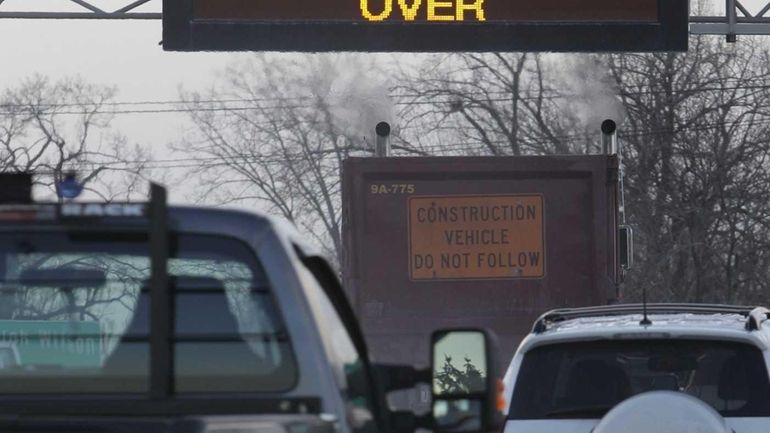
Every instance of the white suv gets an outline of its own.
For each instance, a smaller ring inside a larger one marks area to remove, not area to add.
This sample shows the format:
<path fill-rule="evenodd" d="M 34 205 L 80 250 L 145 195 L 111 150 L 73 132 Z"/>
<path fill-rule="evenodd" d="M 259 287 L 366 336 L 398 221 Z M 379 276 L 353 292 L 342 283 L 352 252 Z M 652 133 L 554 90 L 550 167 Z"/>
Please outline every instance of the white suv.
<path fill-rule="evenodd" d="M 690 433 L 757 433 L 770 431 L 770 387 L 768 369 L 770 362 L 770 325 L 766 324 L 769 310 L 762 308 L 693 304 L 648 304 L 644 305 L 619 305 L 553 310 L 540 317 L 531 332 L 520 345 L 507 371 L 504 382 L 508 408 L 504 433 Z"/>

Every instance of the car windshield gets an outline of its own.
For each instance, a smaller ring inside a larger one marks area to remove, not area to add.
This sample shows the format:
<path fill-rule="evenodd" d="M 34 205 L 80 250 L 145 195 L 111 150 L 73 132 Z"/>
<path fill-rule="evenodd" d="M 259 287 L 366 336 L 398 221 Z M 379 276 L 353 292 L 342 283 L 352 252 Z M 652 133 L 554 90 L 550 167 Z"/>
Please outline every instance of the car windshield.
<path fill-rule="evenodd" d="M 770 416 L 770 389 L 767 370 L 760 350 L 748 344 L 715 341 L 643 340 L 639 341 L 599 341 L 549 345 L 536 348 L 525 354 L 518 376 L 508 416 L 513 419 L 588 418 L 600 418 L 615 405 L 633 395 L 654 390 L 666 390 L 683 392 L 701 399 L 725 416 Z"/>
<path fill-rule="evenodd" d="M 149 390 L 150 257 L 146 235 L 95 231 L 31 233 L 0 233 L 0 393 L 141 393 Z M 170 237 L 169 284 L 174 292 L 174 388 L 177 393 L 278 391 L 291 388 L 297 376 L 295 363 L 284 327 L 274 304 L 264 270 L 250 247 L 234 239 L 212 236 L 178 234 Z"/>

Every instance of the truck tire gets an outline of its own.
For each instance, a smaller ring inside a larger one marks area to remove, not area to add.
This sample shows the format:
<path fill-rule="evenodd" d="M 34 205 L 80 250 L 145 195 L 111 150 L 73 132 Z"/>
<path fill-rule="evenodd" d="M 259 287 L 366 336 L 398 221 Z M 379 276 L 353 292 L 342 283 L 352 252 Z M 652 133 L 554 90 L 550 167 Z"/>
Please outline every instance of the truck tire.
<path fill-rule="evenodd" d="M 607 413 L 594 429 L 592 433 L 731 433 L 724 420 L 714 409 L 702 401 L 685 393 L 672 391 L 652 391 L 634 396 L 620 403 Z"/>

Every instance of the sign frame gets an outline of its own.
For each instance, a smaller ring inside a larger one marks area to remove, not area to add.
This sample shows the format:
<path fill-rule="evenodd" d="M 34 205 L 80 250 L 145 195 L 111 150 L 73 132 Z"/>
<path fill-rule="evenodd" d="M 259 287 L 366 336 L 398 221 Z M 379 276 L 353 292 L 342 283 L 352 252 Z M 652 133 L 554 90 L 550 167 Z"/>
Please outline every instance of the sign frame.
<path fill-rule="evenodd" d="M 407 24 L 403 22 L 373 23 L 345 21 L 257 21 L 226 19 L 196 19 L 194 13 L 194 0 L 163 0 L 163 50 L 168 51 L 287 51 L 310 52 L 352 51 L 361 52 L 505 52 L 522 51 L 585 52 L 619 52 L 686 51 L 688 47 L 689 23 L 689 0 L 658 0 L 658 20 L 653 22 L 633 21 L 576 22 L 564 21 L 536 21 L 467 23 L 447 25 L 435 23 L 411 22 Z"/>

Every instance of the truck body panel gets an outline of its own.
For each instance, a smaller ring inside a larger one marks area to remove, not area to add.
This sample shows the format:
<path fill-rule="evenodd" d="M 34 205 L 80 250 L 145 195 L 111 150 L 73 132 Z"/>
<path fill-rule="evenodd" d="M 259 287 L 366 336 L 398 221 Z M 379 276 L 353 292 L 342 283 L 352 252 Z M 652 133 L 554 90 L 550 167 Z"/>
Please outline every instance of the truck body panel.
<path fill-rule="evenodd" d="M 500 360 L 505 365 L 539 313 L 555 307 L 603 304 L 616 300 L 617 265 L 616 250 L 617 214 L 617 159 L 612 156 L 504 157 L 350 158 L 344 162 L 343 173 L 344 285 L 355 307 L 374 357 L 390 362 L 426 364 L 427 360 L 417 346 L 436 328 L 456 326 L 477 326 L 492 329 L 500 339 Z"/>

